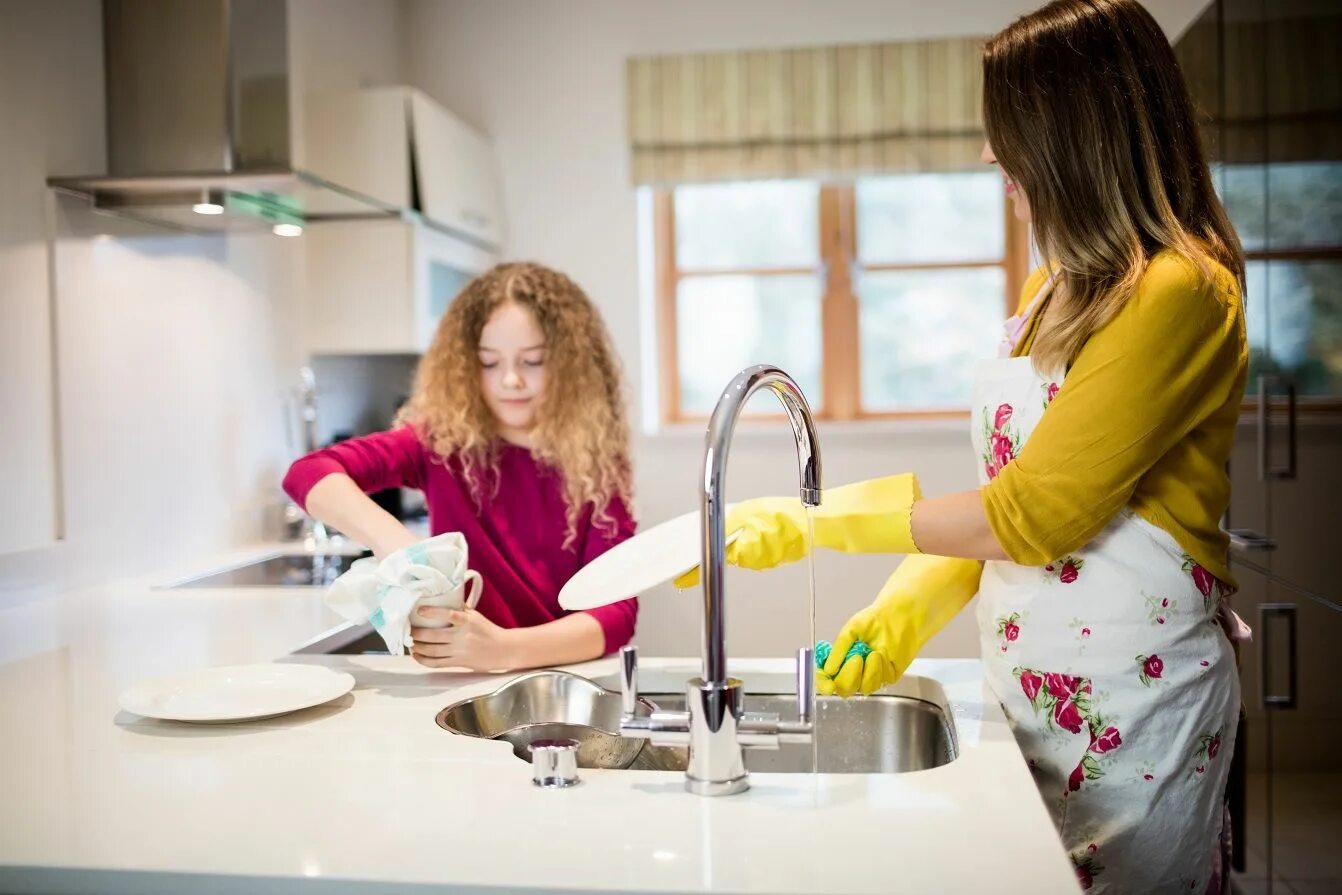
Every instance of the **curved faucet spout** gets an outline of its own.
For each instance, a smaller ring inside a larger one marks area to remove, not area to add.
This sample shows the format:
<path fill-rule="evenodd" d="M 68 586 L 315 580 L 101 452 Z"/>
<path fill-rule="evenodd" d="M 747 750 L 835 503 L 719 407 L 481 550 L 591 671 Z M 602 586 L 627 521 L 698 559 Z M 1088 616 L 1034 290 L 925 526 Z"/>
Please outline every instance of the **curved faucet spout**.
<path fill-rule="evenodd" d="M 794 380 L 782 370 L 770 365 L 757 365 L 741 371 L 725 389 L 716 406 L 708 427 L 702 473 L 701 515 L 702 531 L 701 575 L 704 599 L 703 680 L 709 686 L 726 683 L 724 590 L 726 493 L 725 480 L 730 442 L 743 406 L 755 392 L 767 387 L 779 398 L 788 416 L 796 444 L 800 483 L 800 497 L 804 505 L 817 506 L 821 498 L 821 460 L 815 423 L 807 401 Z"/>

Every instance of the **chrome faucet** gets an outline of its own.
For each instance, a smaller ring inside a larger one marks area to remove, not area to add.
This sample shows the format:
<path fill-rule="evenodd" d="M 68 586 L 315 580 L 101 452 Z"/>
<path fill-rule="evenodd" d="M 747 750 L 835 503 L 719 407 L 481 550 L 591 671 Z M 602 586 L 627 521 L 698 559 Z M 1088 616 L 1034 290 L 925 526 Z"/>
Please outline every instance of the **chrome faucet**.
<path fill-rule="evenodd" d="M 308 551 L 317 552 L 327 549 L 334 539 L 324 524 L 305 512 L 291 500 L 287 500 L 284 509 L 284 521 L 286 533 L 289 539 L 302 541 Z M 302 452 L 305 456 L 317 450 L 320 446 L 317 434 L 318 408 L 317 390 L 314 371 L 307 365 L 299 369 L 299 397 L 303 439 Z"/>
<path fill-rule="evenodd" d="M 776 366 L 760 365 L 745 369 L 730 382 L 717 403 L 708 427 L 702 473 L 701 515 L 702 533 L 700 568 L 704 600 L 703 661 L 702 676 L 687 681 L 685 712 L 657 712 L 637 718 L 637 648 L 625 647 L 621 652 L 622 717 L 620 735 L 646 738 L 656 745 L 689 746 L 686 789 L 700 795 L 730 795 L 750 787 L 744 765 L 743 748 L 774 749 L 785 743 L 810 743 L 813 735 L 814 664 L 810 645 L 797 650 L 797 721 L 782 721 L 777 714 L 745 713 L 743 681 L 727 676 L 724 600 L 725 532 L 725 479 L 730 441 L 743 406 L 756 391 L 767 387 L 780 399 L 789 418 L 796 444 L 803 505 L 818 506 L 821 499 L 821 465 L 816 429 L 807 401 L 793 379 Z"/>

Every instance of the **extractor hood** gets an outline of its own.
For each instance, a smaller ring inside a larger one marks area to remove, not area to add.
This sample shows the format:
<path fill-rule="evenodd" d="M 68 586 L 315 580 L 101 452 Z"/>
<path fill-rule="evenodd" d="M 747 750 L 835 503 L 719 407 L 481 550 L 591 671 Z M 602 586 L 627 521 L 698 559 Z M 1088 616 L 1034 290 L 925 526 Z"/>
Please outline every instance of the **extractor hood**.
<path fill-rule="evenodd" d="M 279 235 L 297 235 L 305 224 L 334 219 L 400 217 L 405 210 L 328 180 L 301 165 L 295 148 L 302 145 L 301 93 L 291 81 L 289 63 L 288 3 L 283 0 L 103 0 L 108 175 L 50 177 L 51 188 L 85 195 L 95 208 L 183 231 L 272 231 Z"/>

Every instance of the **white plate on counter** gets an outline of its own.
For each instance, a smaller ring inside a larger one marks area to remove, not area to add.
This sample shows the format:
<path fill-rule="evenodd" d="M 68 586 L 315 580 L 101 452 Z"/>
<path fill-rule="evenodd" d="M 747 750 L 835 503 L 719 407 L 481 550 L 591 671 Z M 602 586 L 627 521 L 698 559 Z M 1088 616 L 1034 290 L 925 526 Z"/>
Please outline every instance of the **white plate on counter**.
<path fill-rule="evenodd" d="M 146 717 L 196 723 L 220 723 L 270 718 L 322 704 L 344 695 L 354 688 L 355 680 L 351 675 L 320 666 L 273 663 L 217 667 L 140 683 L 124 691 L 118 701 L 123 710 Z"/>
<path fill-rule="evenodd" d="M 655 586 L 678 578 L 698 565 L 701 557 L 701 524 L 699 511 L 693 511 L 640 532 L 610 549 L 579 570 L 562 588 L 558 599 L 562 608 L 572 611 L 592 609 L 634 596 Z M 730 544 L 738 533 L 734 532 L 725 539 Z"/>

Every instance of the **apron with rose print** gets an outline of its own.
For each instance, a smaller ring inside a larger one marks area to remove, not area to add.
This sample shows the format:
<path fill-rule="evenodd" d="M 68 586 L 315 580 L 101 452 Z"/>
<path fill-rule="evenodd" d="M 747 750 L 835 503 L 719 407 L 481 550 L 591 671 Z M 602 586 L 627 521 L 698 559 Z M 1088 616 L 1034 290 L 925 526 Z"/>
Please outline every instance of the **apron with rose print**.
<path fill-rule="evenodd" d="M 1182 551 L 1168 534 L 1125 509 L 1089 544 L 1040 568 L 993 560 L 985 563 L 979 595 L 978 619 L 987 680 L 1001 704 L 1085 890 L 1113 893 L 1205 892 L 1222 823 L 1222 804 L 1240 699 L 1235 656 L 1216 614 L 1229 589 Z M 973 433 L 981 483 L 990 479 L 1016 456 L 1064 382 L 1040 377 L 1027 357 L 983 361 L 975 371 Z"/>

